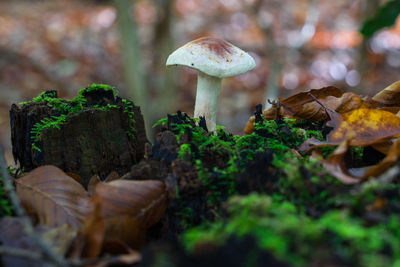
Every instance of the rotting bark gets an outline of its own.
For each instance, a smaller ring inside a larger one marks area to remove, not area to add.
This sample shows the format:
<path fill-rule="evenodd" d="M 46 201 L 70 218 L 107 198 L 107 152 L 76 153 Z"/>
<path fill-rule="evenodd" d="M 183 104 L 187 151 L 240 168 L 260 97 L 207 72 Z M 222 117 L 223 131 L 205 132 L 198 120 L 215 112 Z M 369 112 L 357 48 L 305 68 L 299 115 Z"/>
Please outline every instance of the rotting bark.
<path fill-rule="evenodd" d="M 42 165 L 54 165 L 68 172 L 77 173 L 82 178 L 82 184 L 86 186 L 91 176 L 96 174 L 104 178 L 112 171 L 116 171 L 121 175 L 129 171 L 131 166 L 140 161 L 144 154 L 144 145 L 147 141 L 143 118 L 139 107 L 134 105 L 130 107 L 119 97 L 114 97 L 111 91 L 96 90 L 82 93 L 86 100 L 82 111 L 67 115 L 65 122 L 60 125 L 60 129 L 44 128 L 40 135 L 40 139 L 34 144 L 41 149 L 34 149 L 31 131 L 35 124 L 46 118 L 53 116 L 60 116 L 60 112 L 46 102 L 30 102 L 20 107 L 13 103 L 10 113 L 10 117 L 12 136 L 13 153 L 15 161 L 20 163 L 20 167 L 27 171 Z M 131 122 L 134 126 L 133 139 L 129 134 Z M 133 121 L 129 118 L 128 109 L 133 115 Z M 112 104 L 114 108 L 100 109 Z"/>

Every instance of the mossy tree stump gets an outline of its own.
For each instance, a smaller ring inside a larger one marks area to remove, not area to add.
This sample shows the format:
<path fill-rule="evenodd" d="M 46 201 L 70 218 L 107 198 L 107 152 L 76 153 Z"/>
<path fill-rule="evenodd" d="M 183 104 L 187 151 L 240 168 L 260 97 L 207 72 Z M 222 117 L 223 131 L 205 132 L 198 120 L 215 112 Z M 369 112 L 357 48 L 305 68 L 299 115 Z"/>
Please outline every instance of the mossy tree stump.
<path fill-rule="evenodd" d="M 80 91 L 79 96 L 71 100 L 58 99 L 56 91 L 48 91 L 43 93 L 29 102 L 24 103 L 20 106 L 13 104 L 10 111 L 13 153 L 15 159 L 26 172 L 42 165 L 54 165 L 68 172 L 76 173 L 81 176 L 82 182 L 85 186 L 92 175 L 98 175 L 103 178 L 112 171 L 116 171 L 121 175 L 129 171 L 130 167 L 141 160 L 144 154 L 144 146 L 147 141 L 144 125 L 143 117 L 139 108 L 130 101 L 120 98 L 112 87 L 95 84 Z"/>

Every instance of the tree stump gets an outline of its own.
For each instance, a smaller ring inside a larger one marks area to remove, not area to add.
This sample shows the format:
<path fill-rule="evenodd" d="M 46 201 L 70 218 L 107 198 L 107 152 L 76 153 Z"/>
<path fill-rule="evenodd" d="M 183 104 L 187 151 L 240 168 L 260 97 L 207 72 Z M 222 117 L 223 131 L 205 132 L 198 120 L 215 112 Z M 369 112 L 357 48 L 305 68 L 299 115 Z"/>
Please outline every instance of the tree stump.
<path fill-rule="evenodd" d="M 19 106 L 13 104 L 10 111 L 10 116 L 13 153 L 14 158 L 26 172 L 42 165 L 54 165 L 68 172 L 77 173 L 81 178 L 82 184 L 86 186 L 90 177 L 96 174 L 103 178 L 112 171 L 116 171 L 121 175 L 129 171 L 131 166 L 140 161 L 144 154 L 144 146 L 147 141 L 144 125 L 143 117 L 139 108 L 130 101 L 118 97 L 113 88 L 103 85 L 93 85 L 80 92 L 78 97 L 72 100 L 58 99 L 56 91 L 46 91 L 31 101 Z"/>

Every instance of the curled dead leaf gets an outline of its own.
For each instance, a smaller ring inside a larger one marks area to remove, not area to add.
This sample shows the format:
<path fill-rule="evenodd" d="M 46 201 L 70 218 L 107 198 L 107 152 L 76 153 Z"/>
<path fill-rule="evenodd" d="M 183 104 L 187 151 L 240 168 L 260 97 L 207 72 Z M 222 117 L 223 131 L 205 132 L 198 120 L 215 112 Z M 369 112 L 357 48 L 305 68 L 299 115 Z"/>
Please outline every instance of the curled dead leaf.
<path fill-rule="evenodd" d="M 279 108 L 275 107 L 270 108 L 263 111 L 263 115 L 265 119 L 275 119 L 279 116 L 290 118 L 305 119 L 313 122 L 328 121 L 336 118 L 340 115 L 356 109 L 371 107 L 371 104 L 367 103 L 359 96 L 353 93 L 345 93 L 340 89 L 332 86 L 319 89 L 314 89 L 307 92 L 303 92 L 290 97 L 279 102 Z M 245 134 L 251 134 L 254 130 L 255 117 L 251 116 L 244 129 Z"/>
<path fill-rule="evenodd" d="M 286 99 L 280 101 L 280 105 L 282 106 L 283 110 L 284 116 L 290 116 L 294 118 L 305 119 L 315 122 L 322 121 L 329 119 L 329 115 L 326 111 L 326 109 L 332 109 L 326 104 L 334 99 L 338 98 L 342 96 L 344 92 L 341 89 L 331 86 L 319 89 L 313 89 L 309 91 L 299 93 Z M 325 103 L 321 102 L 325 99 Z"/>
<path fill-rule="evenodd" d="M 388 105 L 399 105 L 400 103 L 400 81 L 398 81 L 393 83 L 375 95 L 372 99 L 372 100 Z"/>
<path fill-rule="evenodd" d="M 397 139 L 392 145 L 389 150 L 385 158 L 379 163 L 368 170 L 363 178 L 367 179 L 371 177 L 375 177 L 381 174 L 396 163 L 400 156 L 400 139 Z"/>
<path fill-rule="evenodd" d="M 89 196 L 92 196 L 94 193 L 95 188 L 98 183 L 102 183 L 101 182 L 99 175 L 95 174 L 97 175 L 94 175 L 90 178 L 87 189 L 88 189 L 88 192 Z"/>
<path fill-rule="evenodd" d="M 366 180 L 372 177 L 376 177 L 384 173 L 388 169 L 396 163 L 400 157 L 400 139 L 397 139 L 390 148 L 386 157 L 382 161 L 375 165 L 370 167 L 366 170 L 363 168 L 353 169 L 351 174 L 349 169 L 345 166 L 345 155 L 348 150 L 350 146 L 350 140 L 344 140 L 328 158 L 329 159 L 324 160 L 319 152 L 315 151 L 313 153 L 313 157 L 319 156 L 321 162 L 327 170 L 330 173 L 343 183 L 346 184 L 353 184 L 361 182 Z M 354 173 L 360 173 L 360 175 L 354 175 Z"/>
<path fill-rule="evenodd" d="M 326 160 L 322 159 L 320 160 L 328 172 L 334 176 L 344 184 L 355 184 L 360 182 L 362 180 L 354 177 L 349 173 L 344 161 L 344 157 L 349 148 L 350 140 L 344 140 L 334 151 Z M 318 152 L 314 151 L 314 157 L 318 156 L 323 157 Z"/>
<path fill-rule="evenodd" d="M 84 218 L 87 213 L 89 197 L 83 186 L 58 168 L 54 166 L 46 165 L 35 169 L 23 177 L 15 180 L 17 194 L 20 199 L 21 203 L 29 214 L 38 219 L 39 223 L 50 227 L 54 227 L 67 224 L 77 229 L 81 227 Z"/>
<path fill-rule="evenodd" d="M 244 131 L 245 134 L 252 134 L 250 133 L 254 132 L 255 126 L 255 116 L 251 116 L 245 126 L 243 131 Z"/>
<path fill-rule="evenodd" d="M 98 197 L 101 203 L 102 216 L 104 220 L 106 229 L 106 239 L 118 239 L 123 241 L 132 247 L 139 247 L 145 237 L 146 229 L 158 222 L 164 213 L 167 206 L 167 198 L 164 183 L 156 180 L 136 181 L 120 180 L 116 180 L 108 183 L 100 183 L 96 185 L 94 197 Z"/>
<path fill-rule="evenodd" d="M 69 258 L 97 258 L 100 254 L 102 250 L 103 243 L 105 236 L 105 227 L 104 220 L 101 213 L 101 203 L 98 197 L 93 197 L 90 202 L 92 210 L 85 219 L 83 226 L 79 231 L 72 247 L 69 254 Z"/>

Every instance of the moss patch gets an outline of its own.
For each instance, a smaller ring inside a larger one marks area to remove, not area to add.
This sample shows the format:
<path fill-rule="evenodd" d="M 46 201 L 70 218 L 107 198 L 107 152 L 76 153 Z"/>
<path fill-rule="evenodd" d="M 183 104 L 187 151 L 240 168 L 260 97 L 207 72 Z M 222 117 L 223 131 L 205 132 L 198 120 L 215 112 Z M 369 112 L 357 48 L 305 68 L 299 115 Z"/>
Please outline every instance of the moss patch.
<path fill-rule="evenodd" d="M 118 94 L 114 87 L 102 84 L 92 84 L 92 85 L 79 91 L 76 98 L 69 100 L 61 99 L 57 97 L 57 91 L 47 91 L 42 93 L 37 97 L 28 102 L 23 102 L 19 105 L 28 105 L 36 103 L 44 103 L 55 110 L 56 110 L 58 115 L 47 118 L 44 119 L 34 125 L 31 130 L 32 148 L 37 151 L 41 151 L 40 147 L 37 144 L 44 129 L 49 129 L 60 130 L 62 126 L 66 121 L 68 116 L 74 114 L 78 113 L 85 109 L 95 109 L 104 111 L 108 111 L 112 109 L 119 109 L 121 107 L 112 103 L 106 103 L 101 98 L 92 100 L 88 103 L 89 96 L 93 96 L 93 92 L 101 92 L 106 95 L 111 95 L 114 101 L 118 99 Z M 134 139 L 135 135 L 133 107 L 133 103 L 125 99 L 121 99 L 123 106 L 123 112 L 127 114 L 130 120 L 129 127 L 127 134 L 130 138 Z"/>
<path fill-rule="evenodd" d="M 325 125 L 290 119 L 268 120 L 256 116 L 255 132 L 244 136 L 233 136 L 217 125 L 217 133 L 208 133 L 204 128 L 197 125 L 198 122 L 179 112 L 162 119 L 158 123 L 174 133 L 178 144 L 177 156 L 180 162 L 184 161 L 195 170 L 195 176 L 201 183 L 201 197 L 177 187 L 177 205 L 173 211 L 175 219 L 181 221 L 181 242 L 192 256 L 201 254 L 205 247 L 218 247 L 223 250 L 231 248 L 230 240 L 246 240 L 250 238 L 256 240 L 257 250 L 271 253 L 278 261 L 293 266 L 327 265 L 338 266 L 376 266 L 400 264 L 396 259 L 400 252 L 396 242 L 400 236 L 400 232 L 394 229 L 399 226 L 399 216 L 400 206 L 397 202 L 400 196 L 400 186 L 396 184 L 372 181 L 359 186 L 344 185 L 328 173 L 320 163 L 298 152 L 296 148 L 307 139 L 313 137 L 324 141 L 329 130 Z M 365 166 L 365 148 L 352 148 L 347 156 L 352 166 Z M 334 150 L 324 151 L 327 156 Z M 190 181 L 197 181 L 192 177 Z"/>
<path fill-rule="evenodd" d="M 396 215 L 388 218 L 388 223 L 369 227 L 364 225 L 362 220 L 351 217 L 349 210 L 334 210 L 326 213 L 317 219 L 313 219 L 300 212 L 292 203 L 286 201 L 278 202 L 266 195 L 251 194 L 244 197 L 234 197 L 229 200 L 228 207 L 230 215 L 229 220 L 208 224 L 187 231 L 183 236 L 183 242 L 188 250 L 194 252 L 200 244 L 211 243 L 215 245 L 223 245 L 229 237 L 234 236 L 241 238 L 248 236 L 254 237 L 257 241 L 259 248 L 272 252 L 277 258 L 294 266 L 307 266 L 317 263 L 321 265 L 332 264 L 332 265 L 371 266 L 395 265 L 399 264 L 400 248 L 397 244 L 400 237 L 399 227 L 400 223 Z"/>

